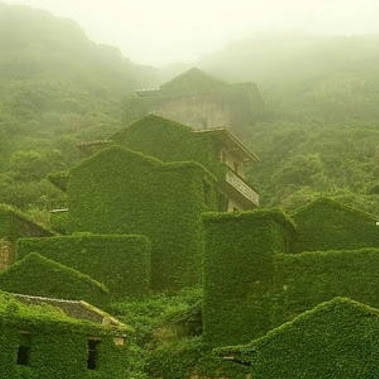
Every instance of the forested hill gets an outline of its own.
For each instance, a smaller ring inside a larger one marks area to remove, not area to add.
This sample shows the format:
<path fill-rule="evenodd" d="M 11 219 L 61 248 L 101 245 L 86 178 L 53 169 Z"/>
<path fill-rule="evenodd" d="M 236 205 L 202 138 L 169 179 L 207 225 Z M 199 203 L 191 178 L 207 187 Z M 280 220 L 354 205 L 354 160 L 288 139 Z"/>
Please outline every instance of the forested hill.
<path fill-rule="evenodd" d="M 245 142 L 261 157 L 261 162 L 250 173 L 250 179 L 261 194 L 263 206 L 282 206 L 290 209 L 321 195 L 336 196 L 342 201 L 379 215 L 379 36 L 347 37 L 310 37 L 288 34 L 247 40 L 232 44 L 224 50 L 205 57 L 199 63 L 199 67 L 222 80 L 233 82 L 252 81 L 258 84 L 267 104 L 265 117 L 251 128 L 249 138 Z M 71 21 L 55 17 L 46 12 L 20 6 L 0 4 L 0 201 L 17 206 L 37 216 L 46 215 L 49 208 L 65 206 L 64 196 L 45 178 L 48 173 L 72 166 L 80 157 L 75 145 L 78 140 L 105 138 L 124 125 L 123 98 L 136 89 L 158 85 L 160 76 L 167 78 L 167 71 L 133 64 L 115 48 L 95 44 L 89 40 L 79 26 Z"/>
<path fill-rule="evenodd" d="M 200 67 L 227 80 L 256 81 L 267 102 L 267 118 L 253 127 L 250 134 L 250 145 L 260 156 L 261 162 L 251 173 L 251 179 L 262 194 L 263 205 L 279 205 L 290 209 L 321 195 L 333 196 L 346 203 L 365 209 L 379 216 L 379 36 L 331 37 L 309 37 L 303 35 L 283 34 L 245 40 L 232 44 L 223 50 L 201 60 Z"/>
<path fill-rule="evenodd" d="M 60 196 L 44 178 L 49 171 L 69 167 L 77 158 L 75 139 L 95 138 L 114 131 L 120 127 L 121 108 L 120 103 L 125 96 L 138 88 L 151 86 L 156 83 L 157 69 L 133 64 L 115 48 L 96 44 L 89 40 L 81 28 L 72 21 L 55 17 L 47 12 L 22 6 L 13 6 L 0 3 L 0 196 L 0 202 L 7 202 L 25 209 L 32 208 L 46 208 L 61 204 Z"/>
<path fill-rule="evenodd" d="M 258 84 L 277 113 L 282 112 L 301 119 L 314 119 L 326 121 L 336 121 L 356 119 L 371 120 L 379 118 L 379 109 L 377 105 L 379 98 L 379 35 L 342 37 L 320 37 L 291 33 L 270 35 L 243 40 L 230 45 L 223 50 L 210 55 L 200 61 L 201 67 L 227 80 L 240 81 L 252 80 Z"/>

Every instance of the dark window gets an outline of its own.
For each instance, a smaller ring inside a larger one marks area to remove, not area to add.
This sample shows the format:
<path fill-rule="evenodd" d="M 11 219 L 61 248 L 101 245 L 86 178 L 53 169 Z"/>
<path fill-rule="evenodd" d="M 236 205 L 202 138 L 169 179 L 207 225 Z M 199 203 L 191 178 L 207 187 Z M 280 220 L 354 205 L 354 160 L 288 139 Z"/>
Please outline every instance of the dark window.
<path fill-rule="evenodd" d="M 93 370 L 95 370 L 97 367 L 98 350 L 98 346 L 100 342 L 99 340 L 90 339 L 89 341 L 88 339 L 88 353 L 87 368 Z"/>
<path fill-rule="evenodd" d="M 20 365 L 29 365 L 29 359 L 30 351 L 30 347 L 24 346 L 19 346 L 18 351 L 17 360 L 17 364 Z"/>
<path fill-rule="evenodd" d="M 17 364 L 20 365 L 29 365 L 30 358 L 30 354 L 31 338 L 29 333 L 21 333 L 20 338 L 20 343 L 18 347 L 17 356 Z"/>

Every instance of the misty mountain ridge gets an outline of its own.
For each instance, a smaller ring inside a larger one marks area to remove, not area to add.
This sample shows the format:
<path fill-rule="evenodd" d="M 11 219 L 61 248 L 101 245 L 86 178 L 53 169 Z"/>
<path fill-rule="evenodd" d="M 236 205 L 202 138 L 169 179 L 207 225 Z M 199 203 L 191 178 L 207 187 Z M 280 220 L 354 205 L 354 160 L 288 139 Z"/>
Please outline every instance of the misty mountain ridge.
<path fill-rule="evenodd" d="M 245 141 L 261 158 L 261 163 L 250 171 L 250 180 L 261 194 L 262 204 L 291 208 L 322 194 L 339 196 L 344 202 L 379 214 L 379 200 L 377 195 L 379 182 L 379 121 L 379 36 L 323 37 L 287 34 L 276 37 L 254 38 L 234 43 L 224 49 L 201 59 L 198 66 L 205 74 L 197 69 L 193 70 L 195 80 L 204 86 L 226 83 L 251 81 L 257 83 L 266 101 L 266 110 L 261 120 L 252 125 Z M 47 209 L 64 206 L 65 198 L 45 181 L 46 174 L 69 167 L 81 158 L 74 145 L 79 141 L 105 138 L 125 126 L 129 116 L 123 99 L 139 89 L 156 87 L 167 81 L 166 86 L 175 85 L 181 76 L 170 82 L 173 77 L 190 68 L 179 63 L 161 70 L 132 63 L 115 48 L 95 44 L 89 40 L 79 26 L 70 20 L 58 18 L 46 12 L 20 6 L 0 5 L 0 11 L 0 130 L 0 151 L 3 158 L 0 163 L 0 200 L 25 209 Z M 186 88 L 196 87 L 199 83 L 186 83 Z M 201 80 L 209 75 L 213 78 L 210 82 Z"/>
<path fill-rule="evenodd" d="M 310 117 L 328 121 L 334 121 L 354 118 L 366 120 L 378 119 L 379 115 L 376 105 L 379 98 L 379 35 L 348 36 L 309 36 L 297 33 L 280 33 L 271 35 L 242 40 L 229 45 L 223 50 L 200 59 L 199 66 L 216 75 L 232 81 L 255 81 L 264 93 L 268 101 L 273 103 L 274 110 L 304 118 Z"/>

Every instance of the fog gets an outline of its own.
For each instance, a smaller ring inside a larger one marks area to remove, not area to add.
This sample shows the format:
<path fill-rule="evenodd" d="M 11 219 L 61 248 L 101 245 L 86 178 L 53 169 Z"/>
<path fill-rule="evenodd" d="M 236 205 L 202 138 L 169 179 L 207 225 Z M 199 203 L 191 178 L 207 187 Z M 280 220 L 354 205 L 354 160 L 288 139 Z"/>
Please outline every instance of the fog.
<path fill-rule="evenodd" d="M 123 53 L 135 62 L 154 65 L 161 65 L 181 61 L 194 62 L 198 57 L 219 49 L 232 41 L 251 36 L 255 33 L 277 32 L 283 30 L 299 31 L 311 34 L 329 34 L 346 35 L 379 33 L 379 0 L 219 0 L 46 0 L 5 0 L 10 4 L 23 4 L 47 10 L 55 15 L 73 19 L 83 27 L 89 37 L 95 41 L 119 47 Z"/>

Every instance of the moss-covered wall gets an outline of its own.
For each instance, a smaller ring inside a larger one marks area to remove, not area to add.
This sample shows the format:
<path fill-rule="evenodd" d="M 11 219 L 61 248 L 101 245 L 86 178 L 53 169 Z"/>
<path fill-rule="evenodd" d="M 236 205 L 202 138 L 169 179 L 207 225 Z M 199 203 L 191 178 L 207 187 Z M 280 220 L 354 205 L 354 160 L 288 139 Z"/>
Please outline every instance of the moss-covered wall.
<path fill-rule="evenodd" d="M 294 231 L 294 226 L 280 211 L 272 210 L 257 210 L 259 211 L 228 214 L 209 214 L 204 217 L 205 233 L 205 245 L 204 304 L 203 313 L 204 333 L 207 343 L 218 345 L 225 345 L 250 341 L 253 337 L 261 334 L 270 327 L 270 310 L 265 296 L 273 285 L 273 255 L 278 252 L 286 252 L 288 248 L 288 242 Z"/>
<path fill-rule="evenodd" d="M 21 259 L 32 252 L 36 252 L 45 257 L 77 270 L 106 285 L 113 297 L 118 298 L 148 294 L 150 284 L 150 243 L 144 236 L 100 235 L 77 235 L 46 238 L 40 238 L 20 239 L 17 248 L 17 259 Z"/>
<path fill-rule="evenodd" d="M 60 299 L 79 300 L 84 300 L 100 307 L 105 305 L 108 301 L 110 296 L 108 289 L 102 284 L 96 281 L 88 276 L 68 267 L 34 253 L 30 253 L 26 257 L 12 265 L 6 270 L 0 273 L 0 289 L 12 293 L 47 297 Z"/>
<path fill-rule="evenodd" d="M 379 247 L 379 226 L 377 226 L 375 218 L 358 210 L 350 208 L 330 199 L 321 198 L 312 203 L 307 206 L 296 211 L 292 216 L 297 226 L 297 236 L 292 245 L 291 250 L 295 252 L 324 250 L 337 249 L 358 249 L 364 247 Z"/>
<path fill-rule="evenodd" d="M 77 320 L 66 316 L 53 307 L 47 306 L 27 306 L 1 293 L 0 306 L 0 377 L 5 378 L 66 379 L 89 378 L 107 379 L 112 378 L 130 378 L 130 353 L 129 332 L 109 327 L 105 327 L 91 323 Z M 101 340 L 98 351 L 98 363 L 96 371 L 87 369 L 88 349 L 88 340 L 95 337 Z M 17 358 L 18 348 L 21 344 L 30 348 L 28 365 L 17 365 Z M 126 334 L 127 340 L 123 346 L 117 346 L 112 338 Z"/>
<path fill-rule="evenodd" d="M 172 289 L 196 285 L 200 282 L 203 245 L 200 216 L 203 211 L 209 209 L 216 209 L 218 198 L 215 189 L 213 176 L 198 164 L 189 162 L 164 164 L 160 161 L 120 147 L 111 147 L 88 159 L 72 170 L 68 190 L 70 214 L 76 230 L 97 233 L 143 234 L 149 238 L 152 244 L 152 273 L 152 288 L 159 290 Z M 96 279 L 95 275 L 90 275 Z"/>
<path fill-rule="evenodd" d="M 274 257 L 275 274 L 273 288 L 270 295 L 275 298 L 275 306 L 272 312 L 272 326 L 276 327 L 322 302 L 328 301 L 337 296 L 348 297 L 374 307 L 379 307 L 379 278 L 377 273 L 379 265 L 379 249 L 372 249 L 327 251 L 296 254 L 280 254 Z"/>
<path fill-rule="evenodd" d="M 330 378 L 353 379 L 358 378 L 375 378 L 379 376 L 378 358 L 379 354 L 379 311 L 348 299 L 337 298 L 328 302 L 320 304 L 310 311 L 303 313 L 292 321 L 285 324 L 271 331 L 265 336 L 245 346 L 220 349 L 218 356 L 231 356 L 240 361 L 250 365 L 249 369 L 252 377 L 257 379 Z"/>
<path fill-rule="evenodd" d="M 225 345 L 245 343 L 292 319 L 301 313 L 314 307 L 321 302 L 328 301 L 337 296 L 347 297 L 375 307 L 379 307 L 378 285 L 379 248 L 368 248 L 357 250 L 339 250 L 308 252 L 288 255 L 290 242 L 296 234 L 295 229 L 289 228 L 287 232 L 277 214 L 265 210 L 234 215 L 213 215 L 205 217 L 206 240 L 205 253 L 205 285 L 203 319 L 206 342 L 216 345 Z"/>

